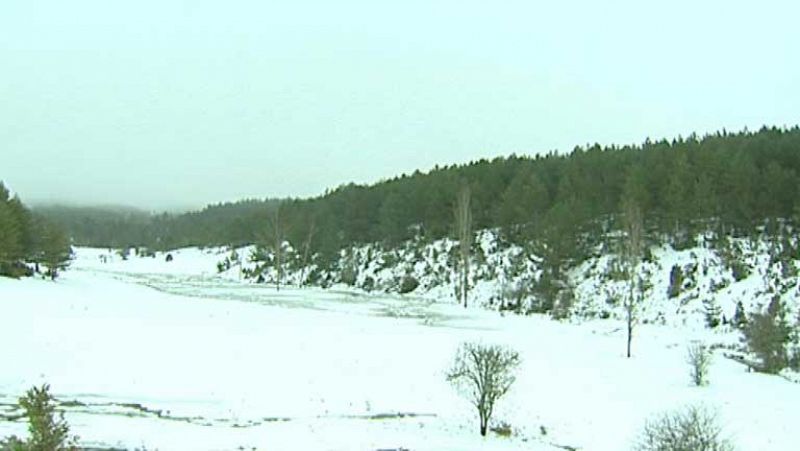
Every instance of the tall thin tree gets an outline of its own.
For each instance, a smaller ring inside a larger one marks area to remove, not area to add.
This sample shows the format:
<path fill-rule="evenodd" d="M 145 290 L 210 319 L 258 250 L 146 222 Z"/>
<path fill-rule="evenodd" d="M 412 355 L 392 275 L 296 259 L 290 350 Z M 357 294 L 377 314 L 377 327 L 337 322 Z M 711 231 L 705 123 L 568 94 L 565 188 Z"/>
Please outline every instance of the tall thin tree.
<path fill-rule="evenodd" d="M 282 263 L 283 253 L 284 229 L 281 214 L 281 203 L 278 203 L 273 210 L 270 220 L 272 244 L 273 258 L 276 270 L 276 290 L 280 291 L 283 273 L 283 267 Z"/>
<path fill-rule="evenodd" d="M 303 259 L 302 261 L 301 276 L 298 281 L 298 287 L 301 287 L 305 281 L 307 270 L 307 264 L 310 251 L 311 245 L 315 231 L 315 217 L 312 216 L 309 225 L 308 233 L 304 245 Z"/>
<path fill-rule="evenodd" d="M 639 305 L 643 297 L 643 285 L 639 267 L 644 251 L 643 222 L 641 210 L 635 199 L 631 196 L 625 196 L 622 203 L 624 227 L 625 229 L 624 260 L 628 284 L 628 294 L 625 299 L 624 306 L 626 314 L 627 338 L 627 357 L 631 358 L 631 345 L 638 314 Z"/>
<path fill-rule="evenodd" d="M 461 185 L 457 194 L 455 207 L 454 211 L 456 234 L 459 241 L 461 292 L 462 301 L 465 308 L 467 307 L 467 303 L 469 287 L 469 263 L 473 237 L 472 230 L 472 216 L 470 204 L 471 194 L 469 186 L 466 181 L 462 181 Z"/>

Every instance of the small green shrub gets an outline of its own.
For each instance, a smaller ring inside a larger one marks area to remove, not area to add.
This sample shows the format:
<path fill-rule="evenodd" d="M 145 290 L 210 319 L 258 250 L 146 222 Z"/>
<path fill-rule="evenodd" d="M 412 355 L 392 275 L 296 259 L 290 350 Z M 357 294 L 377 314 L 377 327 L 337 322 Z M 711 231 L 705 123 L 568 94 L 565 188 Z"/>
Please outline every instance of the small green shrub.
<path fill-rule="evenodd" d="M 350 286 L 355 286 L 357 279 L 358 272 L 355 264 L 349 263 L 351 264 L 346 264 L 341 268 L 340 275 L 340 282 Z"/>
<path fill-rule="evenodd" d="M 513 428 L 509 423 L 505 422 L 500 422 L 497 426 L 490 427 L 490 431 L 501 437 L 505 437 L 507 438 L 513 436 Z"/>
<path fill-rule="evenodd" d="M 366 276 L 364 280 L 361 288 L 366 291 L 371 291 L 375 289 L 375 281 L 373 277 L 369 276 Z"/>
<path fill-rule="evenodd" d="M 672 266 L 670 273 L 670 281 L 668 289 L 668 298 L 674 298 L 680 295 L 683 282 L 683 273 L 680 266 L 676 264 Z"/>
<path fill-rule="evenodd" d="M 705 314 L 706 327 L 713 329 L 719 326 L 722 322 L 722 310 L 713 298 L 703 300 Z"/>
<path fill-rule="evenodd" d="M 409 293 L 415 290 L 419 286 L 419 282 L 414 276 L 406 275 L 401 281 L 398 291 L 400 294 L 404 294 Z"/>
<path fill-rule="evenodd" d="M 731 263 L 731 268 L 732 274 L 734 278 L 737 282 L 742 280 L 746 278 L 750 275 L 750 267 L 745 263 L 739 260 L 736 260 Z"/>
<path fill-rule="evenodd" d="M 743 304 L 741 300 L 738 300 L 736 306 L 735 311 L 732 322 L 736 328 L 742 329 L 746 326 L 748 321 L 746 313 Z"/>
<path fill-rule="evenodd" d="M 50 386 L 46 384 L 41 387 L 34 387 L 27 391 L 25 396 L 19 399 L 19 404 L 23 409 L 28 422 L 29 437 L 26 442 L 16 437 L 9 437 L 0 444 L 0 448 L 4 451 L 57 451 L 76 450 L 75 443 L 78 438 L 69 436 L 69 427 L 63 416 L 63 412 L 56 412 L 56 402 L 50 393 Z"/>

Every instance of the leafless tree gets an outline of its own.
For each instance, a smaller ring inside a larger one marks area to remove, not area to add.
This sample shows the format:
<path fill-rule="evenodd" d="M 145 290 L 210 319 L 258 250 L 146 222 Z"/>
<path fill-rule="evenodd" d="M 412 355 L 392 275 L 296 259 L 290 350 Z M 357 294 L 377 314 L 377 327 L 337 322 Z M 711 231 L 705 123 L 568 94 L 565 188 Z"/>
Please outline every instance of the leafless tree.
<path fill-rule="evenodd" d="M 519 354 L 515 351 L 499 345 L 484 345 L 476 343 L 464 343 L 459 347 L 452 367 L 447 375 L 447 380 L 453 384 L 475 406 L 478 411 L 480 423 L 480 435 L 485 436 L 487 431 L 488 423 L 493 413 L 495 402 L 501 397 L 507 393 L 516 378 L 514 374 L 520 363 Z"/>
<path fill-rule="evenodd" d="M 281 215 L 281 205 L 279 202 L 275 207 L 269 219 L 269 231 L 268 238 L 270 242 L 270 247 L 273 254 L 273 260 L 276 270 L 276 288 L 279 292 L 283 274 L 283 255 L 284 227 Z"/>
<path fill-rule="evenodd" d="M 687 362 L 690 366 L 690 373 L 693 383 L 697 386 L 701 386 L 708 383 L 707 374 L 712 358 L 711 350 L 701 343 L 692 343 L 687 350 Z"/>
<path fill-rule="evenodd" d="M 639 306 L 643 298 L 643 285 L 641 276 L 638 271 L 644 252 L 643 223 L 641 210 L 633 199 L 628 198 L 623 201 L 623 215 L 625 231 L 624 256 L 625 267 L 628 280 L 628 294 L 624 302 L 624 306 L 626 314 L 627 336 L 627 357 L 631 358 L 631 344 L 634 330 L 637 320 Z"/>
<path fill-rule="evenodd" d="M 312 217 L 309 223 L 309 227 L 307 237 L 304 244 L 304 248 L 302 264 L 301 275 L 298 282 L 298 287 L 302 287 L 305 280 L 307 268 L 307 264 L 310 251 L 311 245 L 315 231 L 315 219 L 316 218 Z"/>
<path fill-rule="evenodd" d="M 469 287 L 469 265 L 470 255 L 473 237 L 472 230 L 472 217 L 470 204 L 471 192 L 468 184 L 464 180 L 457 194 L 454 212 L 456 233 L 459 243 L 460 263 L 461 295 L 464 307 L 467 308 L 467 303 Z"/>

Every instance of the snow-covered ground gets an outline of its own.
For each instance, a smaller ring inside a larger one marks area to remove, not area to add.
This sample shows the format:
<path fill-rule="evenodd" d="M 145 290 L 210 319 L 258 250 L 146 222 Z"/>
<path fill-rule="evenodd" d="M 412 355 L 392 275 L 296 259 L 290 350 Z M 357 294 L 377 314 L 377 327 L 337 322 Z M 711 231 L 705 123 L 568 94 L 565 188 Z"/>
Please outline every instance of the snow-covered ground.
<path fill-rule="evenodd" d="M 37 279 L 13 280 L 0 278 L 0 353 L 4 361 L 0 377 L 0 413 L 13 412 L 15 399 L 33 384 L 50 383 L 60 401 L 69 401 L 66 417 L 83 444 L 169 450 L 285 449 L 354 450 L 402 449 L 417 450 L 565 450 L 629 450 L 647 417 L 689 404 L 703 404 L 718 411 L 721 424 L 740 450 L 794 450 L 797 444 L 794 424 L 800 416 L 800 386 L 779 377 L 747 372 L 743 366 L 717 354 L 710 371 L 710 386 L 691 387 L 684 353 L 689 342 L 729 343 L 737 338 L 734 333 L 688 325 L 641 325 L 636 330 L 633 359 L 624 359 L 625 335 L 622 323 L 613 319 L 559 323 L 540 316 L 501 315 L 495 311 L 431 302 L 431 297 L 372 295 L 346 290 L 290 289 L 240 282 L 232 272 L 216 275 L 219 253 L 188 249 L 173 252 L 172 263 L 162 257 L 101 260 L 104 250 L 78 249 L 76 262 L 56 283 Z M 523 360 L 515 386 L 498 404 L 493 423 L 507 422 L 515 429 L 511 439 L 493 434 L 480 438 L 474 409 L 450 387 L 444 376 L 459 343 L 469 340 L 506 344 L 519 351 Z M 25 423 L 0 420 L 0 435 L 25 434 Z"/>

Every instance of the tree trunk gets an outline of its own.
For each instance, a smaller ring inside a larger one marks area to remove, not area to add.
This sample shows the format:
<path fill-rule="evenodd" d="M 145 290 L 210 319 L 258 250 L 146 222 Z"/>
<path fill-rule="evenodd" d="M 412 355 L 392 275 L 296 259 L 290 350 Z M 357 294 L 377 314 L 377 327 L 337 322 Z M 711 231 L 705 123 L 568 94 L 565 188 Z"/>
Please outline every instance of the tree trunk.
<path fill-rule="evenodd" d="M 276 290 L 280 292 L 281 278 L 282 273 L 281 268 L 282 270 L 281 261 L 281 253 L 280 244 L 278 244 L 276 248 L 277 250 L 276 254 L 277 258 L 277 277 Z"/>
<path fill-rule="evenodd" d="M 627 331 L 628 329 L 627 342 L 627 358 L 631 358 L 631 348 L 632 336 L 633 330 L 631 321 L 629 319 L 628 324 L 628 326 Z"/>
<path fill-rule="evenodd" d="M 635 305 L 633 282 L 631 281 L 629 286 L 628 303 L 626 306 L 627 344 L 627 358 L 631 358 L 631 347 L 632 337 L 634 325 L 634 311 Z"/>
<path fill-rule="evenodd" d="M 469 264 L 470 249 L 472 242 L 472 227 L 471 223 L 472 219 L 470 205 L 470 192 L 468 184 L 462 181 L 462 185 L 457 195 L 454 213 L 456 234 L 459 241 L 462 268 L 461 269 L 462 273 L 461 277 L 462 281 L 461 293 L 464 306 L 466 309 L 469 288 L 468 284 Z"/>
<path fill-rule="evenodd" d="M 298 288 L 302 287 L 305 280 L 307 269 L 307 264 L 308 256 L 310 249 L 311 241 L 313 237 L 315 225 L 313 218 L 310 224 L 309 231 L 306 242 L 305 243 L 302 264 L 301 275 L 298 284 Z"/>
<path fill-rule="evenodd" d="M 275 209 L 272 220 L 273 236 L 274 241 L 273 248 L 274 256 L 276 264 L 276 290 L 280 291 L 281 280 L 282 276 L 282 249 L 283 233 L 280 212 L 282 205 L 278 204 Z"/>
<path fill-rule="evenodd" d="M 464 308 L 467 308 L 468 290 L 469 261 L 469 256 L 467 255 L 463 257 L 464 264 L 463 262 L 463 270 L 462 291 L 462 295 Z"/>

